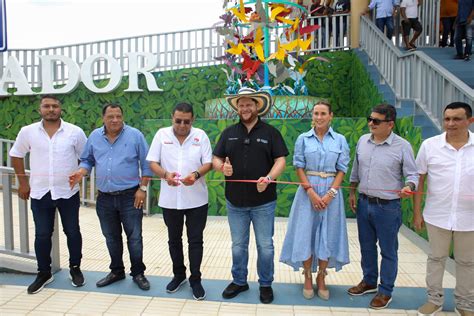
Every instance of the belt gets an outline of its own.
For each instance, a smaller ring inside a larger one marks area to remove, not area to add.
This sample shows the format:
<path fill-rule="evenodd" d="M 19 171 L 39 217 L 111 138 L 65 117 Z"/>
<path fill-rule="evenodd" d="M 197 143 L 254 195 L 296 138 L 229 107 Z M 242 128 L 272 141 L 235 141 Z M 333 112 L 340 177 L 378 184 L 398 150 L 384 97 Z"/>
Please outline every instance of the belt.
<path fill-rule="evenodd" d="M 101 194 L 113 196 L 124 195 L 129 193 L 136 192 L 137 191 L 139 186 L 136 186 L 131 188 L 119 191 L 107 192 L 97 191 Z"/>
<path fill-rule="evenodd" d="M 306 174 L 309 175 L 314 176 L 318 176 L 322 178 L 325 178 L 332 177 L 336 176 L 336 173 L 330 173 L 315 171 L 306 171 Z"/>
<path fill-rule="evenodd" d="M 369 196 L 365 194 L 361 193 L 358 195 L 363 199 L 367 199 L 369 203 L 374 204 L 382 204 L 384 205 L 390 203 L 390 202 L 400 200 L 398 199 L 389 200 L 387 199 L 383 199 L 376 197 Z"/>

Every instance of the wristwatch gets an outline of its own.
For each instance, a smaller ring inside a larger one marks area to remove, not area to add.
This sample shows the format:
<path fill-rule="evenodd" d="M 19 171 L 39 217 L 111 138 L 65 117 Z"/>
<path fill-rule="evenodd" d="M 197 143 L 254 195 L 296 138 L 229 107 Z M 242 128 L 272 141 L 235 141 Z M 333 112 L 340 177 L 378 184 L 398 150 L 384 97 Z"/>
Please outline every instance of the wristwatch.
<path fill-rule="evenodd" d="M 140 185 L 139 189 L 144 192 L 146 193 L 147 191 L 147 186 L 143 185 Z"/>
<path fill-rule="evenodd" d="M 416 188 L 415 184 L 411 182 L 407 182 L 405 185 L 405 186 L 409 186 L 411 191 L 415 191 Z"/>

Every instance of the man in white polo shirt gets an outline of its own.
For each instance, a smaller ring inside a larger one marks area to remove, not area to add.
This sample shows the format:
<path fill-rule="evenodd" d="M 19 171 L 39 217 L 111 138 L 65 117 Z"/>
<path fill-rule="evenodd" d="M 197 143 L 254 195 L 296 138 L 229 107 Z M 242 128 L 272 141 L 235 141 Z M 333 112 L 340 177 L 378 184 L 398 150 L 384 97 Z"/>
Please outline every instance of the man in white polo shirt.
<path fill-rule="evenodd" d="M 150 162 L 150 167 L 155 174 L 162 178 L 159 205 L 163 211 L 163 218 L 168 229 L 169 250 L 173 265 L 173 280 L 166 286 L 167 293 L 175 293 L 186 281 L 186 269 L 184 262 L 182 239 L 182 234 L 185 216 L 188 242 L 188 252 L 191 274 L 189 280 L 195 300 L 201 300 L 205 298 L 205 291 L 201 284 L 201 273 L 200 269 L 203 253 L 203 231 L 206 224 L 208 208 L 208 193 L 204 175 L 211 169 L 212 153 L 209 138 L 203 130 L 192 127 L 194 118 L 192 105 L 185 103 L 180 103 L 175 106 L 172 115 L 172 126 L 159 129 L 155 135 L 146 159 Z"/>
<path fill-rule="evenodd" d="M 460 315 L 474 315 L 474 198 L 474 133 L 469 131 L 469 125 L 474 121 L 472 117 L 472 109 L 468 104 L 460 102 L 454 102 L 445 107 L 444 114 L 444 124 L 445 132 L 440 135 L 425 140 L 420 148 L 416 161 L 420 176 L 419 191 L 414 200 L 414 215 L 413 222 L 416 229 L 421 229 L 425 221 L 432 253 L 428 254 L 426 279 L 428 296 L 428 302 L 418 309 L 418 315 L 433 315 L 440 311 L 444 302 L 442 283 L 446 259 L 449 255 L 451 241 L 454 246 L 454 257 L 456 264 L 456 285 L 454 293 L 456 306 L 456 312 Z M 425 180 L 427 185 L 426 202 L 422 218 L 421 211 L 421 205 Z"/>
<path fill-rule="evenodd" d="M 78 160 L 87 140 L 82 129 L 61 119 L 61 103 L 55 96 L 46 95 L 41 98 L 39 110 L 42 120 L 22 128 L 9 154 L 12 158 L 12 164 L 19 181 L 18 196 L 26 201 L 31 196 L 31 207 L 35 225 L 35 240 L 34 244 L 38 268 L 38 273 L 36 279 L 27 289 L 28 294 L 35 294 L 42 290 L 45 285 L 53 281 L 53 277 L 51 273 L 51 254 L 52 243 L 51 239 L 54 228 L 55 212 L 57 208 L 60 215 L 64 233 L 66 234 L 69 253 L 69 263 L 72 285 L 76 287 L 84 285 L 84 278 L 80 269 L 82 244 L 82 239 L 79 224 L 79 212 L 80 202 L 78 184 L 70 189 L 68 175 L 78 168 Z M 25 174 L 24 158 L 30 152 L 30 182 Z"/>

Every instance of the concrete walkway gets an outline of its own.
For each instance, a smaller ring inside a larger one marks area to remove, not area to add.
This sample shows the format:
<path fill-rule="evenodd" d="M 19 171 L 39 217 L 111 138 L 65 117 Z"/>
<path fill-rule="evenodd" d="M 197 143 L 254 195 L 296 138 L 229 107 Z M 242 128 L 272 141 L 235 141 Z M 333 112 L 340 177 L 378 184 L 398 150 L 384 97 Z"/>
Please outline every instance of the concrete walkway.
<path fill-rule="evenodd" d="M 83 238 L 83 259 L 81 267 L 85 272 L 88 283 L 84 288 L 73 288 L 67 280 L 68 270 L 68 255 L 64 234 L 60 233 L 61 263 L 62 271 L 56 274 L 56 280 L 36 295 L 27 295 L 26 286 L 35 279 L 33 275 L 0 274 L 0 315 L 116 315 L 120 314 L 181 315 L 319 315 L 416 314 L 416 306 L 425 299 L 426 244 L 405 227 L 400 233 L 399 270 L 392 308 L 380 311 L 371 310 L 366 307 L 371 297 L 353 298 L 344 293 L 346 288 L 358 283 L 361 279 L 360 252 L 357 237 L 357 228 L 354 221 L 348 220 L 349 243 L 351 263 L 338 273 L 331 270 L 326 280 L 333 295 L 328 303 L 316 297 L 308 301 L 301 298 L 301 284 L 304 278 L 301 274 L 278 262 L 279 256 L 287 225 L 286 219 L 277 219 L 275 227 L 275 303 L 268 305 L 259 304 L 256 268 L 256 251 L 253 236 L 250 243 L 249 278 L 251 290 L 240 298 L 228 301 L 220 298 L 220 293 L 231 278 L 231 241 L 226 217 L 210 217 L 205 230 L 204 255 L 202 266 L 203 282 L 208 292 L 207 300 L 197 302 L 193 300 L 190 290 L 184 288 L 176 294 L 167 294 L 164 289 L 172 274 L 167 245 L 166 227 L 160 215 L 145 217 L 143 222 L 144 258 L 152 288 L 149 292 L 143 292 L 134 285 L 129 277 L 120 285 L 114 285 L 98 290 L 94 282 L 108 272 L 109 257 L 94 208 L 82 207 L 80 221 Z M 453 274 L 445 272 L 444 287 L 453 289 L 455 282 Z M 447 310 L 437 315 L 454 315 L 452 299 L 447 296 Z M 18 264 L 25 264 L 34 267 L 34 262 L 27 259 L 15 259 Z M 11 256 L 0 255 L 1 262 L 11 262 Z M 124 256 L 125 266 L 129 269 L 128 254 L 125 249 Z M 30 236 L 34 236 L 32 219 L 30 213 Z M 0 245 L 4 244 L 2 231 L 0 231 Z M 3 216 L 0 216 L 0 227 L 3 231 Z M 33 250 L 33 237 L 29 238 Z M 15 227 L 19 221 L 15 218 Z"/>

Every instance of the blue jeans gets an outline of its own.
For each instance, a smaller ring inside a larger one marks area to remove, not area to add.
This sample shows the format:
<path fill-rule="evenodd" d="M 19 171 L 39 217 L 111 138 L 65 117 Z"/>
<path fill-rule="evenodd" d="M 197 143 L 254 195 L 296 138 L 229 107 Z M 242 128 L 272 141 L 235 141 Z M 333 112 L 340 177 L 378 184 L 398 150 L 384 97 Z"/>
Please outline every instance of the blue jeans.
<path fill-rule="evenodd" d="M 391 16 L 387 17 L 381 18 L 377 18 L 375 23 L 377 27 L 381 30 L 382 34 L 384 31 L 385 26 L 386 28 L 386 35 L 391 41 L 393 35 L 394 27 L 393 17 Z"/>
<path fill-rule="evenodd" d="M 358 234 L 361 251 L 361 265 L 363 272 L 363 279 L 368 285 L 377 286 L 378 274 L 378 260 L 377 241 L 381 250 L 381 254 L 382 258 L 380 270 L 380 283 L 378 287 L 378 292 L 385 295 L 391 296 L 398 270 L 398 232 L 402 222 L 402 216 L 399 198 L 391 201 L 387 204 L 373 203 L 369 203 L 368 199 L 364 198 L 359 195 L 357 210 L 356 214 L 357 218 Z"/>
<path fill-rule="evenodd" d="M 122 225 L 127 237 L 127 243 L 131 264 L 131 276 L 135 276 L 144 272 L 146 268 L 143 262 L 142 220 L 143 216 L 143 210 L 134 207 L 135 192 L 132 190 L 125 194 L 119 195 L 111 195 L 99 192 L 97 199 L 96 209 L 103 235 L 104 235 L 111 260 L 111 263 L 109 267 L 114 274 L 120 274 L 124 273 L 122 232 Z"/>
<path fill-rule="evenodd" d="M 274 223 L 276 200 L 259 206 L 251 207 L 237 207 L 227 201 L 228 220 L 231 232 L 232 244 L 232 274 L 234 283 L 241 286 L 247 284 L 248 267 L 248 250 L 250 230 L 250 223 L 252 223 L 256 240 L 258 256 L 257 263 L 257 270 L 259 278 L 258 283 L 263 287 L 270 287 L 273 281 L 274 267 L 274 247 L 273 243 Z"/>
<path fill-rule="evenodd" d="M 69 266 L 80 266 L 82 255 L 82 237 L 80 232 L 79 219 L 79 209 L 80 205 L 79 192 L 68 199 L 64 199 L 52 200 L 49 192 L 40 199 L 31 199 L 31 206 L 35 227 L 35 240 L 34 244 L 38 267 L 38 271 L 45 272 L 51 271 L 51 263 L 52 235 L 54 230 L 55 212 L 58 208 L 64 232 L 67 238 L 67 244 L 69 252 Z"/>
<path fill-rule="evenodd" d="M 461 24 L 463 25 L 458 24 L 456 25 L 455 36 L 455 40 L 454 38 L 457 54 L 459 56 L 472 55 L 472 42 L 474 31 L 474 20 L 469 24 Z M 462 39 L 465 38 L 466 40 L 466 45 L 465 50 L 463 55 L 463 48 Z"/>

